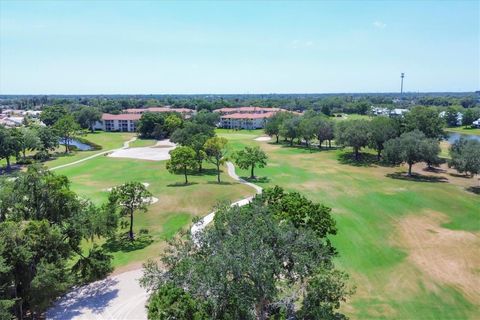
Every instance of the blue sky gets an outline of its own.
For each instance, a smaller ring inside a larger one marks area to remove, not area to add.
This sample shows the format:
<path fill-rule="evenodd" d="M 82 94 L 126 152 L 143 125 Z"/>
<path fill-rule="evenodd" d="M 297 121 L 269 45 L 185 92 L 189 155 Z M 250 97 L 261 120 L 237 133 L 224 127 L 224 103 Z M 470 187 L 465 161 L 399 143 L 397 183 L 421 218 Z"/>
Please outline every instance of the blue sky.
<path fill-rule="evenodd" d="M 73 1 L 33 2 L 0 0 L 0 94 L 90 94 L 234 93 L 325 93 L 348 92 L 394 92 L 399 90 L 400 72 L 406 72 L 405 91 L 472 91 L 480 89 L 480 1 L 413 1 L 333 2 L 319 1 L 217 2 L 103 1 Z"/>

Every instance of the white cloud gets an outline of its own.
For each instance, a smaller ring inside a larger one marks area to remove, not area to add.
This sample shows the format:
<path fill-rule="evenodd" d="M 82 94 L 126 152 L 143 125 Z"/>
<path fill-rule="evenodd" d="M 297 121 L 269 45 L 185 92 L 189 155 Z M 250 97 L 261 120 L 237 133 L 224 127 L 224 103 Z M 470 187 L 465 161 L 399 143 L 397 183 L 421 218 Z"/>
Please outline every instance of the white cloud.
<path fill-rule="evenodd" d="M 374 27 L 380 29 L 382 29 L 386 27 L 386 24 L 384 22 L 380 21 L 374 21 L 373 24 Z"/>

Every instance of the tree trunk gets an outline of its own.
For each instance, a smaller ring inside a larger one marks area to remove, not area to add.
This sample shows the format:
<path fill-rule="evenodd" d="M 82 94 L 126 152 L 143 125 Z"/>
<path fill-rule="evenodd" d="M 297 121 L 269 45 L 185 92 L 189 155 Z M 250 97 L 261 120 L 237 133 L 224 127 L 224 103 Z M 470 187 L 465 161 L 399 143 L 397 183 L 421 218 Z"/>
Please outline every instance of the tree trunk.
<path fill-rule="evenodd" d="M 328 140 L 329 148 L 331 148 L 331 140 Z"/>
<path fill-rule="evenodd" d="M 254 167 L 256 166 L 252 165 L 251 168 L 251 174 L 250 178 L 253 179 L 255 178 L 254 173 Z"/>
<path fill-rule="evenodd" d="M 279 135 L 276 135 L 276 142 L 278 145 L 279 141 Z"/>
<path fill-rule="evenodd" d="M 221 164 L 217 163 L 217 182 L 219 183 L 221 182 L 220 177 L 220 165 Z"/>
<path fill-rule="evenodd" d="M 359 159 L 359 149 L 356 147 L 354 147 L 355 156 L 355 160 L 358 161 Z"/>
<path fill-rule="evenodd" d="M 381 149 L 378 149 L 377 152 L 377 158 L 379 162 L 381 159 Z"/>
<path fill-rule="evenodd" d="M 135 240 L 134 239 L 133 230 L 133 210 L 131 210 L 130 215 L 130 227 L 129 236 L 131 241 Z"/>
<path fill-rule="evenodd" d="M 323 148 L 322 147 L 322 143 L 323 141 L 319 139 L 319 149 Z"/>
<path fill-rule="evenodd" d="M 408 173 L 409 176 L 412 176 L 412 163 L 408 163 L 409 166 Z"/>
<path fill-rule="evenodd" d="M 199 160 L 198 163 L 198 169 L 199 167 L 198 172 L 201 173 L 203 169 L 202 166 L 202 160 Z"/>
<path fill-rule="evenodd" d="M 10 161 L 10 157 L 8 156 L 4 159 L 6 159 L 7 165 L 7 170 L 10 170 L 11 168 Z"/>
<path fill-rule="evenodd" d="M 185 184 L 188 184 L 187 169 L 187 167 L 184 167 L 184 172 L 185 180 Z"/>
<path fill-rule="evenodd" d="M 26 151 L 24 148 L 22 151 L 23 157 L 23 161 L 27 160 L 26 159 Z"/>
<path fill-rule="evenodd" d="M 293 142 L 294 138 L 291 138 L 290 142 L 290 146 L 293 146 Z"/>

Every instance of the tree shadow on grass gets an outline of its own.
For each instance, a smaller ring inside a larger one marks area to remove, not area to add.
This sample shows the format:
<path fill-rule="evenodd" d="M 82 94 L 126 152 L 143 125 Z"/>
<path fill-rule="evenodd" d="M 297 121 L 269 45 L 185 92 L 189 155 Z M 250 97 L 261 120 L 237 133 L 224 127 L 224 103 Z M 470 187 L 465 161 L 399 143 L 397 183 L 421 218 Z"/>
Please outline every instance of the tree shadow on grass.
<path fill-rule="evenodd" d="M 472 176 L 464 174 L 454 173 L 449 173 L 449 175 L 454 177 L 467 179 L 471 179 L 472 177 Z"/>
<path fill-rule="evenodd" d="M 15 177 L 20 173 L 23 166 L 22 165 L 12 164 L 10 168 L 8 169 L 7 170 L 6 166 L 2 167 L 0 167 L 0 176 L 13 177 Z"/>
<path fill-rule="evenodd" d="M 240 178 L 248 182 L 253 183 L 266 183 L 270 182 L 270 178 L 265 176 L 263 177 L 257 177 L 253 178 L 253 179 L 249 177 L 243 177 L 245 176 L 241 177 Z"/>
<path fill-rule="evenodd" d="M 340 149 L 340 147 L 328 147 L 322 146 L 322 149 L 318 148 L 318 145 L 310 145 L 310 148 L 305 145 L 301 145 L 297 144 L 291 145 L 288 143 L 284 143 L 280 142 L 279 144 L 274 143 L 270 143 L 270 144 L 280 146 L 283 148 L 295 149 L 309 152 L 310 153 L 316 153 L 330 151 Z"/>
<path fill-rule="evenodd" d="M 466 188 L 466 190 L 477 195 L 480 195 L 480 186 L 473 186 Z"/>
<path fill-rule="evenodd" d="M 201 172 L 193 172 L 189 175 L 196 176 L 212 176 L 217 175 L 217 170 L 213 168 L 209 168 L 207 169 L 203 168 Z M 222 170 L 221 171 L 222 173 Z"/>
<path fill-rule="evenodd" d="M 129 252 L 142 249 L 153 243 L 152 235 L 144 234 L 138 234 L 132 242 L 126 235 L 119 235 L 112 239 L 108 239 L 106 243 L 101 246 L 109 252 Z"/>
<path fill-rule="evenodd" d="M 394 172 L 396 173 L 390 173 L 385 175 L 388 177 L 394 179 L 410 181 L 419 182 L 425 182 L 444 183 L 448 181 L 448 179 L 444 177 L 421 175 L 413 172 L 411 176 L 403 172 Z"/>
<path fill-rule="evenodd" d="M 186 187 L 198 184 L 197 182 L 189 182 L 186 184 L 183 182 L 178 182 L 176 183 L 168 184 L 167 187 Z"/>
<path fill-rule="evenodd" d="M 354 166 L 361 167 L 369 167 L 375 164 L 376 165 L 381 165 L 381 164 L 378 160 L 377 156 L 372 154 L 366 153 L 360 153 L 359 158 L 359 160 L 355 159 L 355 154 L 352 152 L 346 152 L 340 154 L 337 159 L 341 164 Z"/>
<path fill-rule="evenodd" d="M 220 185 L 232 185 L 237 183 L 235 183 L 225 181 L 221 181 L 220 183 L 216 181 L 208 181 L 207 184 Z"/>
<path fill-rule="evenodd" d="M 428 167 L 428 166 L 422 169 L 422 170 L 426 172 L 439 173 L 444 173 L 448 172 L 444 169 L 436 167 Z"/>

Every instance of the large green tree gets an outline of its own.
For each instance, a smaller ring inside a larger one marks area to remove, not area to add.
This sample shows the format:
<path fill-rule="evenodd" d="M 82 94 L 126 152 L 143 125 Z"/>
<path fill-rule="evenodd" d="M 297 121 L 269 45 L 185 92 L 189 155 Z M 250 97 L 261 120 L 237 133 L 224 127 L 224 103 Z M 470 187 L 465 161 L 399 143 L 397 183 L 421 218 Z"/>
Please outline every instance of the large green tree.
<path fill-rule="evenodd" d="M 463 137 L 453 143 L 450 148 L 450 153 L 451 159 L 448 163 L 449 167 L 453 167 L 459 172 L 468 174 L 473 177 L 476 174 L 480 174 L 480 142 L 475 140 L 470 140 Z"/>
<path fill-rule="evenodd" d="M 147 212 L 147 207 L 151 200 L 151 194 L 142 183 L 136 182 L 128 182 L 120 186 L 113 188 L 109 196 L 109 202 L 113 205 L 117 205 L 120 209 L 121 214 L 129 217 L 130 222 L 129 225 L 129 237 L 131 241 L 134 241 L 133 225 L 134 223 L 134 213 Z"/>
<path fill-rule="evenodd" d="M 299 303 L 306 299 L 306 292 L 326 292 L 331 287 L 340 288 L 344 282 L 343 274 L 328 271 L 334 270 L 333 259 L 335 252 L 323 231 L 334 230 L 334 222 L 329 216 L 329 210 L 321 210 L 324 217 L 316 221 L 330 221 L 330 226 L 317 226 L 315 221 L 307 220 L 308 212 L 304 212 L 305 220 L 301 223 L 295 224 L 296 219 L 289 216 L 290 210 L 283 212 L 281 203 L 287 194 L 280 189 L 274 192 L 275 198 L 256 197 L 252 203 L 244 207 L 221 206 L 216 213 L 213 225 L 190 237 L 179 236 L 170 242 L 170 246 L 162 257 L 162 268 L 152 261 L 145 265 L 144 276 L 141 281 L 142 285 L 157 292 L 162 292 L 165 287 L 176 287 L 181 298 L 185 293 L 194 298 L 196 302 L 188 301 L 195 306 L 207 305 L 206 311 L 209 319 L 276 319 L 295 317 Z M 338 309 L 349 290 L 337 289 L 326 297 L 329 306 L 323 308 L 326 312 Z M 330 276 L 321 280 L 317 280 L 321 272 L 329 272 Z M 309 201 L 303 197 L 297 197 L 297 201 L 306 202 L 305 207 L 311 207 Z M 169 305 L 176 306 L 176 300 L 170 299 Z M 163 308 L 171 310 L 164 299 Z M 310 305 L 315 306 L 316 301 L 312 301 Z M 310 291 L 305 290 L 310 284 Z"/>
<path fill-rule="evenodd" d="M 466 127 L 468 127 L 472 125 L 472 123 L 478 119 L 480 119 L 480 109 L 478 108 L 474 108 L 476 109 L 470 109 L 466 110 L 462 119 L 462 124 Z"/>
<path fill-rule="evenodd" d="M 165 116 L 161 113 L 147 112 L 143 113 L 137 124 L 137 130 L 142 138 L 149 138 L 162 139 L 168 136 L 165 126 Z"/>
<path fill-rule="evenodd" d="M 294 139 L 302 137 L 301 136 L 301 130 L 300 125 L 301 121 L 301 117 L 297 116 L 293 116 L 285 120 L 280 127 L 280 135 L 282 136 L 289 141 L 291 146 L 293 146 Z"/>
<path fill-rule="evenodd" d="M 75 118 L 78 124 L 84 129 L 88 129 L 92 132 L 94 131 L 94 127 L 96 122 L 100 120 L 102 116 L 101 112 L 96 108 L 95 107 L 85 106 L 75 113 Z"/>
<path fill-rule="evenodd" d="M 411 111 L 406 114 L 405 119 L 405 127 L 406 131 L 418 130 L 424 133 L 427 138 L 442 139 L 445 135 L 443 129 L 445 125 L 444 121 L 439 115 L 438 108 L 430 107 L 418 106 L 411 109 Z"/>
<path fill-rule="evenodd" d="M 31 318 L 38 318 L 51 301 L 77 281 L 83 282 L 81 267 L 72 270 L 68 266 L 75 256 L 84 257 L 79 243 L 91 235 L 92 231 L 86 232 L 86 227 L 94 218 L 92 210 L 84 210 L 94 205 L 79 198 L 69 187 L 70 183 L 66 177 L 57 175 L 39 166 L 30 166 L 26 172 L 20 174 L 15 181 L 0 181 L 0 261 L 0 291 L 2 295 L 0 313 L 5 311 L 3 306 L 7 304 L 7 311 L 17 318 L 21 318 L 28 314 Z M 97 256 L 88 255 L 87 260 L 91 270 L 101 277 L 105 276 L 111 269 L 109 260 L 105 262 L 103 269 L 98 269 Z M 95 227 L 96 236 L 104 235 L 104 228 Z"/>
<path fill-rule="evenodd" d="M 0 159 L 5 159 L 7 164 L 7 170 L 10 170 L 11 167 L 10 158 L 18 155 L 20 151 L 20 145 L 18 137 L 15 133 L 17 129 L 10 129 L 0 124 Z"/>
<path fill-rule="evenodd" d="M 208 158 L 207 159 L 216 166 L 217 172 L 217 182 L 219 183 L 221 182 L 220 177 L 220 166 L 226 162 L 227 147 L 228 139 L 221 137 L 215 137 L 210 138 L 205 142 L 204 149 Z"/>
<path fill-rule="evenodd" d="M 58 120 L 54 125 L 54 128 L 61 139 L 65 147 L 65 153 L 68 153 L 70 150 L 70 146 L 71 142 L 75 137 L 78 133 L 80 128 L 78 124 L 75 120 L 72 115 L 66 115 Z"/>
<path fill-rule="evenodd" d="M 396 121 L 390 118 L 379 116 L 372 119 L 370 123 L 369 136 L 369 140 L 368 145 L 377 151 L 377 156 L 380 161 L 382 149 L 383 150 L 385 142 L 391 139 L 398 137 L 400 129 L 398 126 Z"/>
<path fill-rule="evenodd" d="M 328 147 L 331 147 L 331 142 L 334 138 L 334 125 L 333 121 L 330 120 L 324 116 L 319 115 L 315 117 L 313 127 L 314 125 L 315 131 L 315 135 L 319 143 L 319 147 L 321 150 L 322 144 L 324 141 L 328 141 Z"/>
<path fill-rule="evenodd" d="M 186 146 L 182 146 L 170 151 L 170 159 L 166 162 L 166 167 L 169 172 L 173 174 L 180 173 L 184 174 L 185 180 L 185 184 L 188 184 L 188 170 L 196 170 L 198 163 L 196 157 L 195 151 L 191 148 Z"/>
<path fill-rule="evenodd" d="M 43 109 L 41 115 L 40 114 L 40 119 L 44 124 L 48 126 L 52 126 L 60 119 L 68 114 L 68 112 L 66 108 L 62 106 L 50 106 Z"/>
<path fill-rule="evenodd" d="M 210 138 L 215 136 L 214 127 L 207 124 L 189 121 L 184 124 L 184 127 L 175 130 L 170 138 L 171 141 L 184 146 L 189 146 L 195 151 L 198 168 L 199 172 L 203 171 L 202 170 L 202 166 L 203 162 L 207 157 L 204 149 L 204 145 L 206 141 Z"/>
<path fill-rule="evenodd" d="M 24 161 L 26 158 L 26 152 L 29 151 L 33 151 L 37 149 L 41 146 L 41 142 L 38 136 L 38 132 L 37 131 L 27 127 L 22 127 L 18 129 L 17 136 L 19 147 L 21 151 L 23 159 Z"/>
<path fill-rule="evenodd" d="M 369 138 L 370 123 L 366 120 L 361 119 L 359 120 L 352 120 L 342 121 L 337 124 L 335 135 L 335 140 L 336 144 L 343 146 L 347 146 L 352 147 L 355 155 L 355 159 L 358 160 L 360 155 L 361 148 L 366 147 L 369 141 L 368 136 Z"/>
<path fill-rule="evenodd" d="M 424 161 L 433 163 L 433 161 L 440 151 L 438 139 L 427 139 L 424 133 L 418 130 L 414 130 L 414 131 L 403 133 L 400 137 L 387 141 L 384 145 L 383 155 L 386 162 L 393 164 L 397 164 L 406 163 L 408 166 L 408 175 L 412 176 L 412 168 L 413 164 Z"/>
<path fill-rule="evenodd" d="M 265 126 L 264 130 L 267 135 L 271 136 L 275 136 L 277 144 L 279 141 L 280 134 L 282 125 L 285 120 L 291 117 L 291 114 L 286 112 L 277 112 L 276 114 L 269 118 L 268 119 L 265 125 Z"/>
<path fill-rule="evenodd" d="M 255 146 L 251 147 L 248 146 L 243 149 L 237 152 L 233 156 L 234 161 L 235 159 L 235 164 L 240 168 L 245 170 L 250 169 L 250 178 L 255 179 L 254 170 L 257 167 L 262 168 L 266 166 L 268 158 L 266 154 L 259 146 Z"/>

